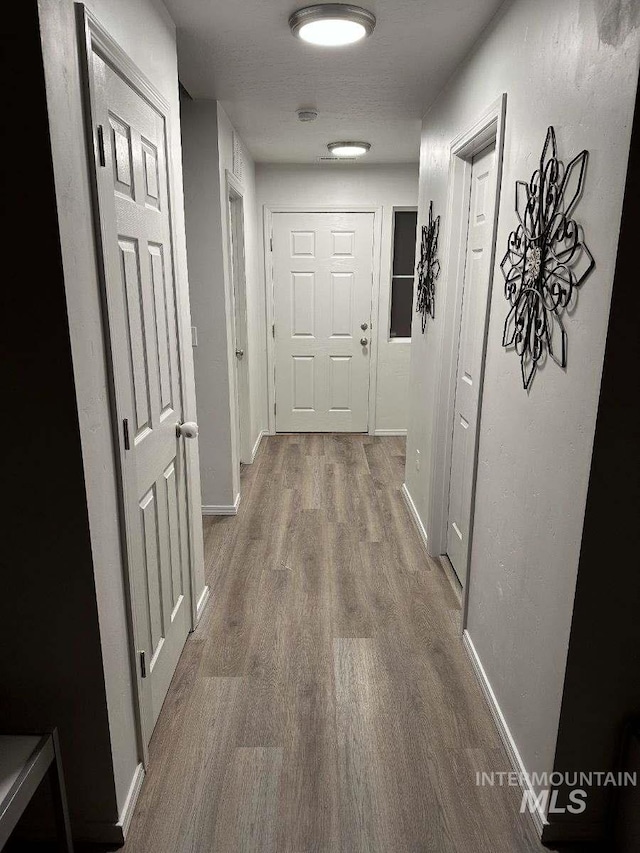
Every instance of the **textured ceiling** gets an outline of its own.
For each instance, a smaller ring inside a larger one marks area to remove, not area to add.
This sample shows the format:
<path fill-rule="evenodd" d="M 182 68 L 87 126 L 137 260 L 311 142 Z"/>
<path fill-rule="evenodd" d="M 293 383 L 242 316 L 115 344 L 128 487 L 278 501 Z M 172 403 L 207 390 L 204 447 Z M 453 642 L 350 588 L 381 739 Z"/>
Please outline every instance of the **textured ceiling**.
<path fill-rule="evenodd" d="M 423 113 L 499 7 L 503 0 L 359 0 L 377 16 L 377 25 L 372 37 L 346 48 L 321 48 L 303 43 L 290 34 L 287 23 L 290 13 L 306 3 L 293 0 L 164 0 L 178 28 L 178 56 L 180 80 L 193 97 L 219 99 L 257 162 L 312 162 L 327 154 L 326 143 L 341 139 L 366 139 L 373 147 L 365 162 L 405 162 L 418 160 L 420 120 Z M 314 123 L 299 123 L 294 112 L 301 106 L 315 106 L 320 116 Z"/>

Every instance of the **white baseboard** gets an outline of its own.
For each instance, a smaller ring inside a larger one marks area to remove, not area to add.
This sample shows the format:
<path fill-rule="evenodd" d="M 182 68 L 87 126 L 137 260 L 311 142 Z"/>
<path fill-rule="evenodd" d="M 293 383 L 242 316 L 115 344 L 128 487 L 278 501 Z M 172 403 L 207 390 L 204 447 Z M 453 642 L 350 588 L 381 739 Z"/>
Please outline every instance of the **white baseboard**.
<path fill-rule="evenodd" d="M 427 534 L 414 502 L 405 483 L 403 483 L 401 491 L 412 518 L 420 536 L 424 546 L 428 554 L 428 539 Z"/>
<path fill-rule="evenodd" d="M 263 437 L 268 434 L 268 430 L 263 430 L 259 432 L 259 433 L 253 448 L 251 456 L 251 462 L 253 463 L 255 459 L 261 443 Z"/>
<path fill-rule="evenodd" d="M 210 595 L 210 589 L 208 585 L 205 585 L 196 607 L 196 626 L 199 622 L 205 608 L 208 602 Z"/>
<path fill-rule="evenodd" d="M 139 763 L 135 770 L 119 819 L 117 823 L 95 822 L 82 822 L 74 824 L 74 839 L 85 842 L 123 846 L 135 809 L 145 776 L 144 764 Z"/>
<path fill-rule="evenodd" d="M 122 830 L 123 837 L 126 838 L 145 776 L 145 770 L 143 764 L 139 763 L 134 774 L 118 823 Z"/>
<path fill-rule="evenodd" d="M 201 510 L 203 516 L 236 515 L 239 507 L 241 495 L 238 493 L 233 505 L 202 505 Z"/>
<path fill-rule="evenodd" d="M 528 774 L 508 726 L 468 631 L 465 629 L 463 633 L 463 643 L 471 661 L 476 676 L 486 700 L 506 751 L 513 770 L 518 774 L 523 791 L 529 793 L 531 802 L 535 802 L 535 791 L 528 781 Z M 537 808 L 534 812 L 528 811 L 538 836 L 541 836 L 546 823 L 545 814 Z"/>
<path fill-rule="evenodd" d="M 375 429 L 374 434 L 376 436 L 407 436 L 407 429 Z"/>

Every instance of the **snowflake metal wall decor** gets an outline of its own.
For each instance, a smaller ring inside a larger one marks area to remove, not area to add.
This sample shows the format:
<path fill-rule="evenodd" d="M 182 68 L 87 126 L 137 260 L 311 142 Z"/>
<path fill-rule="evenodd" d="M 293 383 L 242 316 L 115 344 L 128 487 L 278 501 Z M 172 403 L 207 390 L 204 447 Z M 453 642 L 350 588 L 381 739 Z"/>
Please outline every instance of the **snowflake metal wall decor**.
<path fill-rule="evenodd" d="M 587 149 L 581 152 L 565 166 L 558 160 L 554 128 L 549 126 L 539 165 L 528 183 L 516 181 L 516 210 L 520 225 L 509 235 L 507 251 L 501 263 L 505 284 L 505 295 L 511 306 L 504 325 L 502 346 L 514 348 L 520 357 L 523 386 L 528 391 L 540 361 L 548 354 L 561 367 L 567 367 L 567 338 L 562 319 L 563 311 L 571 305 L 574 293 L 595 267 L 595 260 L 584 242 L 582 228 L 571 217 L 582 192 L 588 157 Z"/>
<path fill-rule="evenodd" d="M 416 309 L 421 315 L 423 334 L 425 331 L 427 315 L 435 317 L 435 282 L 440 272 L 440 265 L 437 254 L 440 220 L 440 215 L 433 220 L 433 202 L 430 200 L 428 224 L 422 226 L 421 254 L 418 266 L 418 283 Z"/>

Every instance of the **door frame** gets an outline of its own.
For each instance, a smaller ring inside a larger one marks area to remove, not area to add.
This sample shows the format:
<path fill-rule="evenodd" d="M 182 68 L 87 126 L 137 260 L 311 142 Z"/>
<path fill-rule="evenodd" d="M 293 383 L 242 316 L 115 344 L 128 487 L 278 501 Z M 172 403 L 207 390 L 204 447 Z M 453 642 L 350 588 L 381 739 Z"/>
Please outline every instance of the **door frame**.
<path fill-rule="evenodd" d="M 234 174 L 227 169 L 226 174 L 227 233 L 226 238 L 229 263 L 229 281 L 230 327 L 232 342 L 231 352 L 234 360 L 233 383 L 230 396 L 236 419 L 235 431 L 239 436 L 239 447 L 235 447 L 232 452 L 234 470 L 239 470 L 240 463 L 249 464 L 253 461 L 253 449 L 251 437 L 251 406 L 249 361 L 251 347 L 248 332 L 246 272 L 245 193 L 243 186 Z M 236 384 L 235 362 L 236 358 L 235 353 L 238 337 L 243 344 L 244 354 L 241 365 L 242 381 Z M 242 242 L 242 252 L 239 256 L 233 247 L 238 245 L 233 239 L 234 224 L 238 224 Z M 236 302 L 237 293 L 240 297 L 240 305 L 241 329 L 237 325 L 238 312 Z M 240 216 L 236 217 L 232 207 L 234 203 L 240 205 Z"/>
<path fill-rule="evenodd" d="M 472 158 L 494 142 L 496 147 L 494 179 L 494 206 L 487 296 L 484 308 L 484 327 L 479 385 L 478 411 L 474 441 L 474 457 L 472 469 L 472 492 L 466 584 L 463 591 L 463 608 L 462 631 L 466 626 L 471 577 L 470 560 L 472 551 L 479 436 L 480 432 L 486 348 L 494 274 L 502 172 L 507 95 L 503 92 L 476 121 L 452 141 L 450 150 L 446 220 L 449 226 L 446 234 L 442 283 L 444 328 L 440 339 L 438 361 L 441 368 L 437 380 L 435 400 L 435 417 L 430 485 L 428 529 L 430 534 L 428 542 L 430 555 L 436 558 L 446 554 L 448 514 L 457 366 L 461 327 L 462 301 L 465 270 L 469 213 L 468 200 L 471 184 Z"/>
<path fill-rule="evenodd" d="M 263 209 L 263 237 L 265 284 L 267 370 L 268 428 L 269 435 L 276 435 L 275 412 L 275 342 L 272 330 L 275 322 L 275 301 L 272 246 L 274 215 L 285 213 L 368 213 L 373 214 L 373 243 L 371 301 L 371 332 L 376 332 L 370 336 L 369 384 L 368 403 L 368 421 L 367 434 L 375 435 L 377 387 L 377 376 L 380 323 L 379 310 L 380 304 L 381 243 L 382 221 L 382 207 L 375 205 L 326 206 L 318 205 L 272 205 L 264 204 Z"/>
<path fill-rule="evenodd" d="M 135 702 L 134 714 L 139 757 L 144 767 L 148 766 L 148 743 L 152 732 L 147 732 L 143 708 L 144 694 L 138 656 L 134 577 L 130 565 L 128 543 L 131 539 L 126 508 L 125 475 L 125 452 L 114 370 L 106 295 L 106 263 L 98 191 L 99 143 L 94 132 L 92 52 L 96 52 L 124 79 L 131 88 L 161 114 L 164 120 L 164 133 L 166 152 L 169 227 L 172 244 L 171 260 L 177 295 L 183 292 L 175 262 L 175 254 L 178 243 L 173 212 L 173 196 L 174 178 L 170 144 L 171 138 L 170 108 L 163 96 L 138 68 L 83 3 L 75 3 L 78 35 L 84 118 L 87 149 L 87 163 L 91 187 L 93 220 L 103 324 L 103 343 L 106 361 L 109 390 L 110 426 L 116 463 L 121 557 L 123 567 L 130 664 Z M 189 452 L 185 449 L 187 543 L 189 582 L 187 586 L 188 604 L 191 616 L 191 630 L 195 629 L 199 617 L 195 573 L 195 560 L 192 481 L 192 463 Z M 183 417 L 188 420 L 186 405 L 189 398 L 184 367 L 186 343 L 189 339 L 180 305 L 176 305 L 176 326 L 177 346 L 180 362 L 180 386 Z"/>

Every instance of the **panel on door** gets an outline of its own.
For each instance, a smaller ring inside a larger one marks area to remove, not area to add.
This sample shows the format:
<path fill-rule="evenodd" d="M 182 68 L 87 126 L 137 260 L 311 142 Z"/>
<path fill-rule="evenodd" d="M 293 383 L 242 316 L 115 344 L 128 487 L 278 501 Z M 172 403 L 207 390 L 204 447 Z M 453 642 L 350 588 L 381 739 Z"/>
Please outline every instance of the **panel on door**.
<path fill-rule="evenodd" d="M 462 585 L 466 584 L 475 469 L 476 438 L 487 304 L 492 250 L 495 186 L 495 145 L 493 144 L 473 158 L 469 199 L 469 216 L 463 289 L 455 399 L 447 533 L 447 553 Z"/>
<path fill-rule="evenodd" d="M 187 518 L 187 490 L 184 440 L 177 437 L 176 426 L 182 420 L 181 373 L 176 294 L 169 210 L 165 119 L 95 52 L 92 56 L 92 113 L 105 155 L 97 170 L 99 211 L 103 245 L 109 342 L 112 359 L 117 412 L 122 426 L 123 472 L 128 567 L 132 579 L 135 640 L 141 669 L 143 733 L 149 740 L 190 627 L 189 553 Z"/>
<path fill-rule="evenodd" d="M 275 214 L 273 228 L 273 257 L 275 337 L 276 430 L 285 432 L 366 431 L 368 426 L 369 369 L 373 258 L 373 213 L 297 213 Z"/>

